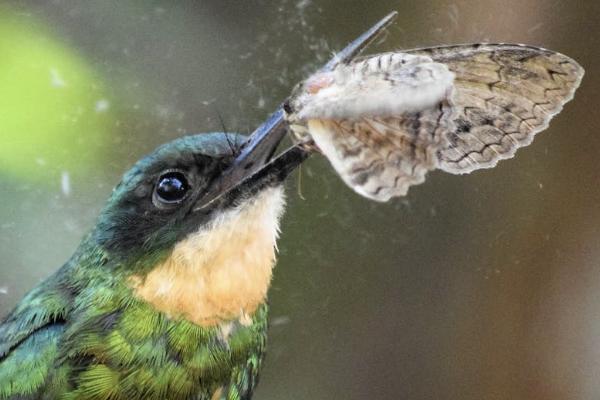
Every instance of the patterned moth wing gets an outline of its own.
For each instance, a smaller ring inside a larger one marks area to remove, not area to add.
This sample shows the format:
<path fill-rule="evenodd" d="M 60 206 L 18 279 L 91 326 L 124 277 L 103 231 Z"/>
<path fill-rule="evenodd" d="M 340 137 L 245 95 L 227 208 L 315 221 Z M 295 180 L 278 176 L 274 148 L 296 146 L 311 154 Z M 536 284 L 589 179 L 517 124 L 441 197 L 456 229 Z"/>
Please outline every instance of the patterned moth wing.
<path fill-rule="evenodd" d="M 443 101 L 435 107 L 431 107 L 420 112 L 408 113 L 403 117 L 365 117 L 358 119 L 312 119 L 308 121 L 308 130 L 314 141 L 347 185 L 363 196 L 378 201 L 387 201 L 392 197 L 405 196 L 410 186 L 422 183 L 427 172 L 438 167 L 438 151 L 442 146 L 443 134 L 445 130 L 439 122 L 450 109 L 447 102 Z"/>
<path fill-rule="evenodd" d="M 439 152 L 439 168 L 450 173 L 461 174 L 484 168 L 492 168 L 500 160 L 512 157 L 518 148 L 529 145 L 537 133 L 547 128 L 551 118 L 561 111 L 564 104 L 571 100 L 584 74 L 583 68 L 569 57 L 546 49 L 522 45 L 506 44 L 474 44 L 420 49 L 407 52 L 411 54 L 429 56 L 435 61 L 446 65 L 455 75 L 452 103 L 452 121 L 448 125 L 447 146 Z"/>
<path fill-rule="evenodd" d="M 547 127 L 550 120 L 574 94 L 584 74 L 583 69 L 573 60 L 559 53 L 535 47 L 511 44 L 472 44 L 410 50 L 405 53 L 388 53 L 356 60 L 329 73 L 318 73 L 309 78 L 296 92 L 287 115 L 294 133 L 301 138 L 311 138 L 347 184 L 359 193 L 374 200 L 385 201 L 391 197 L 404 195 L 410 186 L 423 182 L 427 171 L 438 168 L 451 173 L 460 174 L 495 166 L 499 160 L 511 158 L 517 149 L 531 143 L 535 134 Z"/>
<path fill-rule="evenodd" d="M 346 184 L 363 196 L 378 201 L 386 201 L 393 196 L 404 196 L 410 186 L 424 181 L 426 172 L 438 166 L 438 151 L 445 146 L 445 131 L 442 122 L 449 119 L 450 108 L 447 100 L 452 90 L 453 74 L 442 64 L 433 62 L 430 57 L 400 53 L 385 53 L 340 66 L 331 72 L 314 74 L 297 88 L 287 109 L 287 118 L 293 133 L 302 140 L 312 139 L 321 152 L 325 155 Z"/>

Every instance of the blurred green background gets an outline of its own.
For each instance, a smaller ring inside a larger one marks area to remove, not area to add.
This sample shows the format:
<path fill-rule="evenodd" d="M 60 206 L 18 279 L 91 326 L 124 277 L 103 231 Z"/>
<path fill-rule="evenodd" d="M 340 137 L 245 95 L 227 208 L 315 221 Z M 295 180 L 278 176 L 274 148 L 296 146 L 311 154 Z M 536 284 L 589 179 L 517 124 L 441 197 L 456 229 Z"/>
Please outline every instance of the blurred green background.
<path fill-rule="evenodd" d="M 462 42 L 521 42 L 559 50 L 578 60 L 588 71 L 575 98 L 534 143 L 497 167 L 463 177 L 433 172 L 425 184 L 412 189 L 406 198 L 381 205 L 360 198 L 344 186 L 324 161 L 315 156 L 302 168 L 302 201 L 294 178 L 289 184 L 289 205 L 280 242 L 280 255 L 270 296 L 272 311 L 269 352 L 255 399 L 600 399 L 600 125 L 599 121 L 600 5 L 597 1 L 485 0 L 323 1 L 95 1 L 0 1 L 0 314 L 5 314 L 27 290 L 60 266 L 69 257 L 123 172 L 134 162 L 156 146 L 186 133 L 222 130 L 220 115 L 227 130 L 250 133 L 302 78 L 383 15 L 394 9 L 400 12 L 398 21 L 373 51 Z"/>

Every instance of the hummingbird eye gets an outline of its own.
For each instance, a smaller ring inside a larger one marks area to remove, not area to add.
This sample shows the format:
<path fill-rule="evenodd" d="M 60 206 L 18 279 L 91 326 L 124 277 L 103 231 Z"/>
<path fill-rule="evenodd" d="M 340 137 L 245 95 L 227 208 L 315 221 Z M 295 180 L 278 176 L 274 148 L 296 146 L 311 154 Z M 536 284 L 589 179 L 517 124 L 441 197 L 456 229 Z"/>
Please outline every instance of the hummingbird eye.
<path fill-rule="evenodd" d="M 160 176 L 155 187 L 153 198 L 153 200 L 156 206 L 176 204 L 183 200 L 190 188 L 190 186 L 187 179 L 183 173 L 178 171 L 170 171 Z"/>

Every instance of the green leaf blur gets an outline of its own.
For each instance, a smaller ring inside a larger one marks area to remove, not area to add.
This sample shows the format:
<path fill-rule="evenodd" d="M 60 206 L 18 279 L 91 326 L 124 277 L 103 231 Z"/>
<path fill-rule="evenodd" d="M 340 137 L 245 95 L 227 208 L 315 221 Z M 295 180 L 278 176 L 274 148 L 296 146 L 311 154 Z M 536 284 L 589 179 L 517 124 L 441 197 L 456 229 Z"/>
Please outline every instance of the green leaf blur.
<path fill-rule="evenodd" d="M 110 121 L 110 103 L 105 97 L 102 83 L 91 67 L 84 62 L 85 58 L 66 46 L 30 17 L 26 16 L 15 17 L 15 13 L 0 8 L 0 143 L 0 174 L 36 181 L 55 176 L 60 171 L 67 171 L 73 176 L 80 176 L 100 161 L 101 155 L 98 150 L 106 139 Z"/>

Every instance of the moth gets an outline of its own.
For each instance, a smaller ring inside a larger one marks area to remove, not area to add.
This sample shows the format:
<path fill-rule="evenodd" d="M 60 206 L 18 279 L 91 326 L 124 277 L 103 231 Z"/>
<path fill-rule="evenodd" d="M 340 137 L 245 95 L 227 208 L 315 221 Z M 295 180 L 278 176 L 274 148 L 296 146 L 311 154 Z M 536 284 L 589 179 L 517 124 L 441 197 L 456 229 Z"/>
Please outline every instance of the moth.
<path fill-rule="evenodd" d="M 464 174 L 480 169 L 493 167 L 501 160 L 513 157 L 517 149 L 529 145 L 537 133 L 547 128 L 550 120 L 572 98 L 584 74 L 583 68 L 572 59 L 562 54 L 541 48 L 516 44 L 471 44 L 417 49 L 404 52 L 393 52 L 355 59 L 328 72 L 320 72 L 311 76 L 298 86 L 284 107 L 286 118 L 295 137 L 323 153 L 346 184 L 360 194 L 370 199 L 383 202 L 393 197 L 404 196 L 411 186 L 424 182 L 427 172 L 438 169 L 454 174 Z"/>

